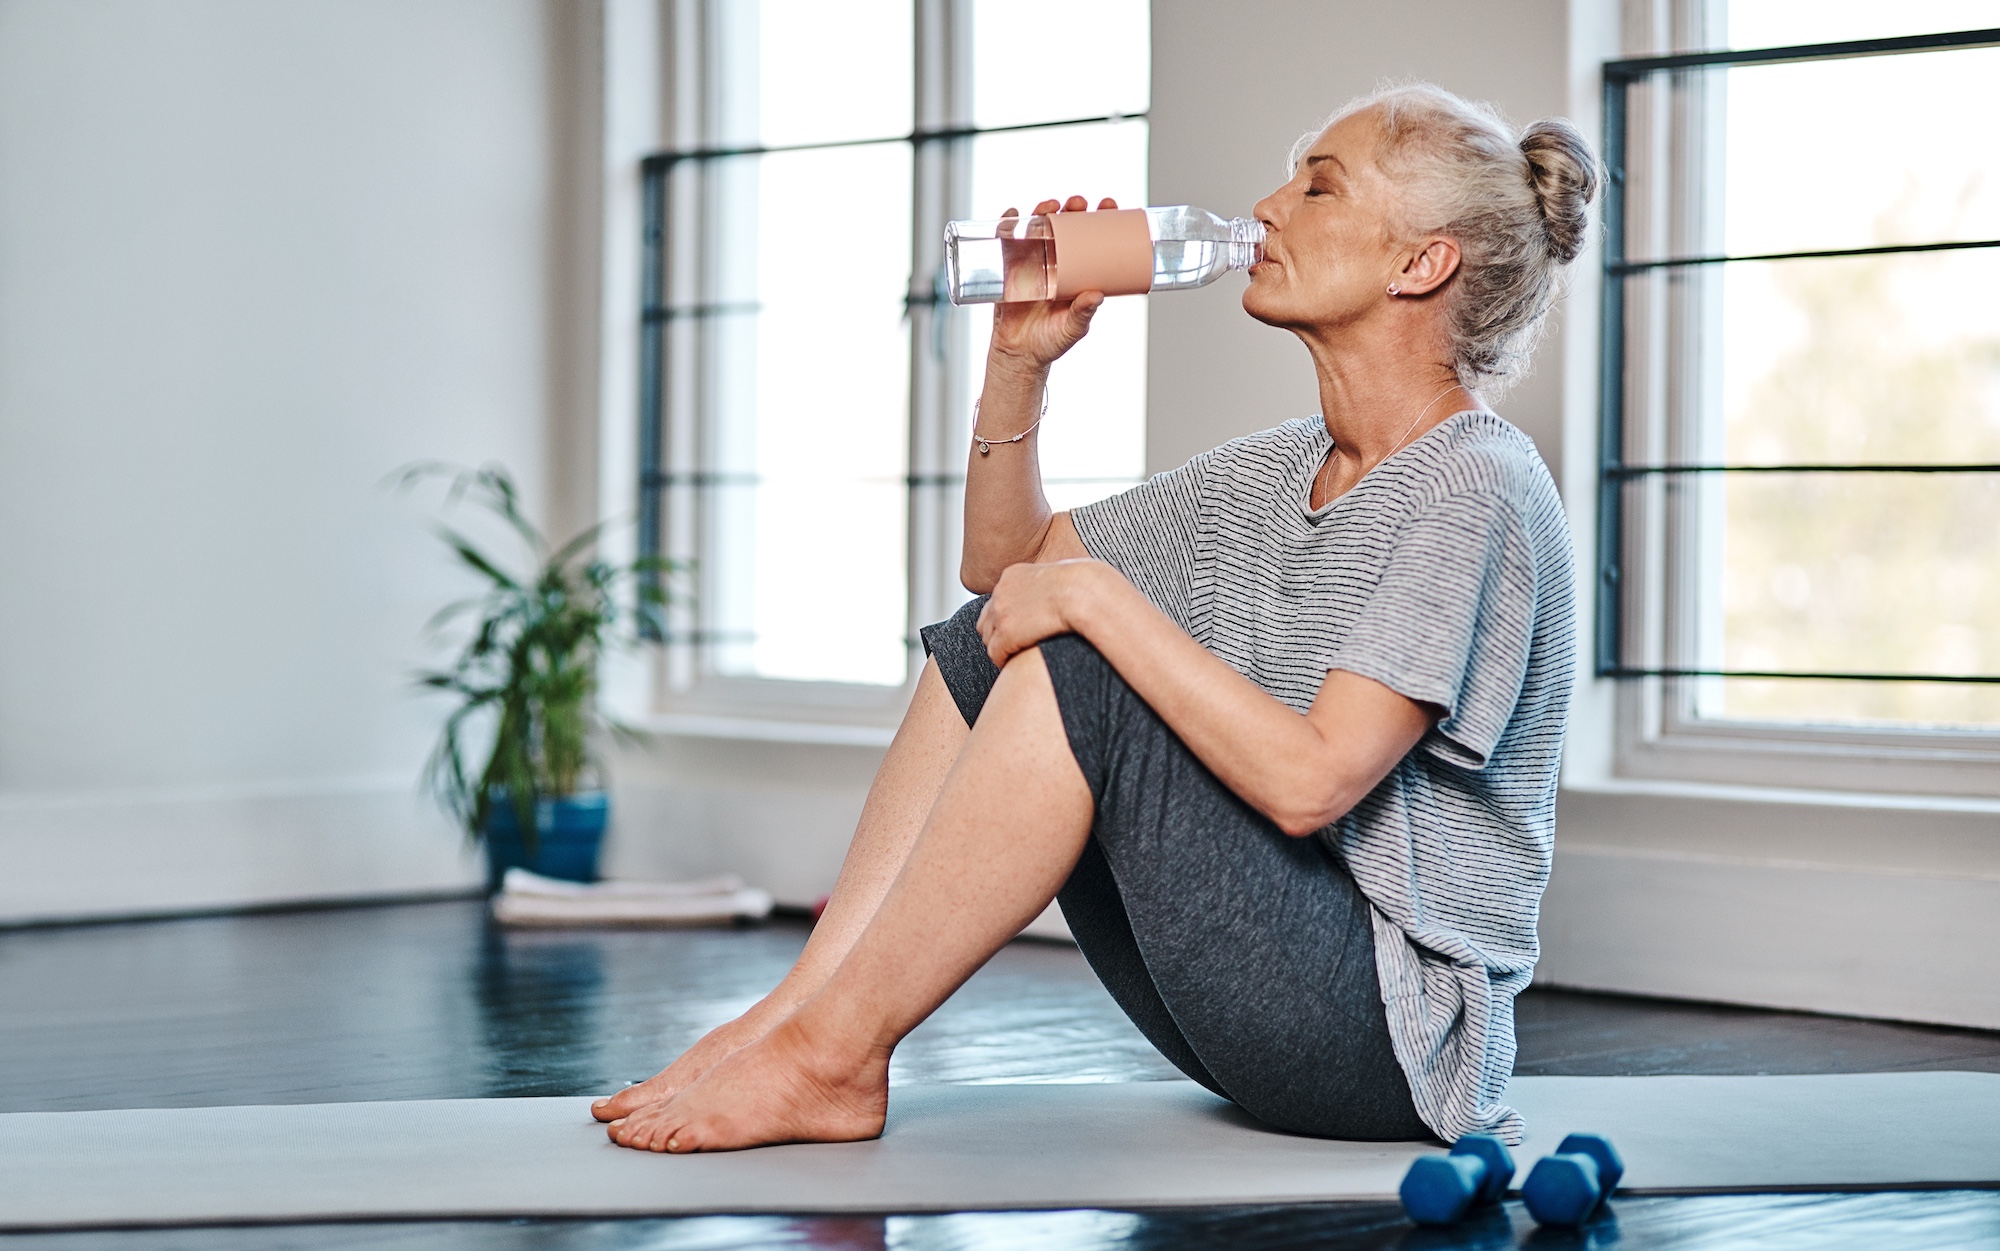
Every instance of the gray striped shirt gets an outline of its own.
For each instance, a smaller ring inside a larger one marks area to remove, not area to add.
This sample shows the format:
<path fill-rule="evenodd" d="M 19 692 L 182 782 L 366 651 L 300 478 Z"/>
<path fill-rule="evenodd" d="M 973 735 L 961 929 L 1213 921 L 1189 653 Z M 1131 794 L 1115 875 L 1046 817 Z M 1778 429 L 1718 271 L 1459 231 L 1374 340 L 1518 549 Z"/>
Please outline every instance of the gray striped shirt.
<path fill-rule="evenodd" d="M 1421 1117 L 1446 1142 L 1472 1132 L 1494 1132 L 1518 1144 L 1523 1120 L 1501 1102 L 1515 1057 L 1514 997 L 1528 985 L 1538 953 L 1536 914 L 1550 868 L 1560 747 L 1573 673 L 1575 639 L 1572 555 L 1558 491 L 1528 436 L 1490 413 L 1458 413 L 1379 465 L 1346 494 L 1315 512 L 1309 508 L 1311 485 L 1333 442 L 1319 417 L 1297 420 L 1226 444 L 1119 496 L 1072 512 L 1086 550 L 1114 566 L 1195 639 L 1284 703 L 1303 714 L 1333 668 L 1357 673 L 1445 711 L 1437 725 L 1359 805 L 1320 834 L 1338 851 L 1374 908 L 1377 965 L 1391 1036 Z"/>

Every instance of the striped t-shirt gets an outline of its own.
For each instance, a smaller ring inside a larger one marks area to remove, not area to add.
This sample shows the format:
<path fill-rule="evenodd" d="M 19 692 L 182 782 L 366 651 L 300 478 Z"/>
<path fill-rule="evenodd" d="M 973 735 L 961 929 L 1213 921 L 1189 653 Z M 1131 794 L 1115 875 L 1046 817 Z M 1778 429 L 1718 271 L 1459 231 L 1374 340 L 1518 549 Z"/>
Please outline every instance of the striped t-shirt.
<path fill-rule="evenodd" d="M 1573 674 L 1575 637 L 1572 553 L 1557 488 L 1528 436 L 1489 412 L 1458 413 L 1377 466 L 1345 494 L 1315 512 L 1309 492 L 1333 442 L 1320 418 L 1302 419 L 1230 442 L 1117 497 L 1072 512 L 1085 549 L 1118 569 L 1194 638 L 1292 709 L 1307 712 L 1330 669 L 1350 670 L 1445 711 L 1435 727 L 1358 806 L 1323 831 L 1373 906 L 1377 968 L 1394 1047 L 1422 1119 L 1445 1141 L 1482 1131 L 1519 1143 L 1523 1120 L 1501 1101 L 1515 1058 L 1514 997 L 1528 985 L 1538 953 L 1536 915 L 1551 863 L 1559 754 Z"/>

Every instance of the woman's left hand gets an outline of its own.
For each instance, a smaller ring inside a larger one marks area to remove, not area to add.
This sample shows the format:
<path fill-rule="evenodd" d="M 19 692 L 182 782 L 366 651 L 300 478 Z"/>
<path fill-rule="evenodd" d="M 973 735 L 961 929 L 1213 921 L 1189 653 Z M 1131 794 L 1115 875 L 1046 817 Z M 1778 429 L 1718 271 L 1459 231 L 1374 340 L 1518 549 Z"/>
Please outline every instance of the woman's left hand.
<path fill-rule="evenodd" d="M 1051 562 L 1015 564 L 1004 570 L 976 626 L 994 664 L 1003 667 L 1013 656 L 1050 637 L 1075 632 L 1080 604 L 1097 588 L 1110 567 L 1095 559 L 1074 559 Z"/>

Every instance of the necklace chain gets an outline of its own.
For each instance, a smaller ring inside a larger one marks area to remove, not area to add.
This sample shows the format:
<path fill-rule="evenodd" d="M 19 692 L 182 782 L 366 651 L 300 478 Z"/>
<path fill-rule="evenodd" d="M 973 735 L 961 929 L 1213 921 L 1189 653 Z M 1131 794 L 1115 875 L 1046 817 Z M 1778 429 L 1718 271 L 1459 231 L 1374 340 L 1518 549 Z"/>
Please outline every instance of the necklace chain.
<path fill-rule="evenodd" d="M 1453 391 L 1458 389 L 1460 384 L 1454 382 L 1425 405 L 1412 420 L 1397 442 L 1383 458 L 1385 460 L 1396 453 L 1409 438 L 1415 427 L 1439 402 Z"/>
<path fill-rule="evenodd" d="M 1377 466 L 1401 449 L 1414 431 L 1417 424 L 1444 398 L 1460 387 L 1461 383 L 1455 382 L 1431 399 L 1413 418 L 1399 439 L 1381 459 L 1376 462 Z M 1333 464 L 1334 454 L 1330 452 L 1319 473 L 1324 476 Z M 1339 452 L 1338 443 L 1333 452 Z"/>

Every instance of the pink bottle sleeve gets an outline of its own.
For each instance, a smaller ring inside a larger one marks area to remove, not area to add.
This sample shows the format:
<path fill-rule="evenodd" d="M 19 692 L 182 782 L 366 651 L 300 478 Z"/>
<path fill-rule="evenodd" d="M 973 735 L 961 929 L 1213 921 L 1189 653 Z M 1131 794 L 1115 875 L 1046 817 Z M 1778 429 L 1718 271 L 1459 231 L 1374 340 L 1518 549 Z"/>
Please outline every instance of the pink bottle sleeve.
<path fill-rule="evenodd" d="M 1154 254 L 1147 217 L 1142 209 L 1106 211 L 1064 212 L 1049 215 L 1056 256 L 1055 299 L 1066 299 L 1088 290 L 1101 290 L 1106 296 L 1148 293 L 1152 287 Z"/>

